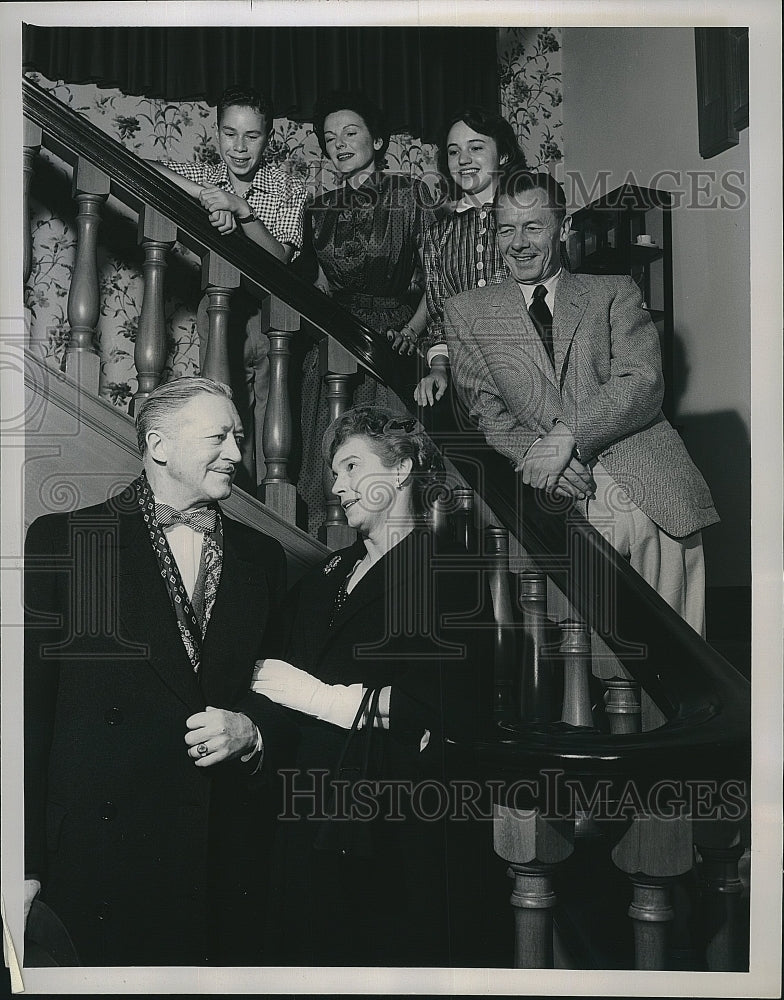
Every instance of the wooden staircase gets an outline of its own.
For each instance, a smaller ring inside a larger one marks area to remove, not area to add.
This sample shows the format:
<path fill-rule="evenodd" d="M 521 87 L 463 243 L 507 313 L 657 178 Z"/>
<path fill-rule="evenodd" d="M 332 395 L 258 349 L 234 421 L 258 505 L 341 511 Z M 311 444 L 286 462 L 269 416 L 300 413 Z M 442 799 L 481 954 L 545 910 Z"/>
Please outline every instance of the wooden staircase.
<path fill-rule="evenodd" d="M 434 529 L 462 539 L 467 557 L 488 579 L 497 623 L 491 698 L 477 710 L 487 719 L 480 739 L 448 745 L 457 775 L 469 767 L 494 789 L 494 849 L 510 868 L 515 946 L 507 964 L 522 968 L 540 967 L 741 970 L 748 968 L 747 899 L 739 866 L 749 845 L 750 701 L 748 682 L 683 622 L 578 513 L 529 491 L 458 410 L 437 416 L 429 430 L 450 463 L 452 491 L 443 511 L 434 513 Z M 38 146 L 44 145 L 72 167 L 77 205 L 78 252 L 68 307 L 71 336 L 63 374 L 43 364 L 36 344 L 28 345 L 25 377 L 29 395 L 26 519 L 48 510 L 96 502 L 135 475 L 138 465 L 132 421 L 97 399 L 99 364 L 94 345 L 98 312 L 97 221 L 109 192 L 137 213 L 146 288 L 135 353 L 139 402 L 158 384 L 165 360 L 162 287 L 168 251 L 178 240 L 201 257 L 204 287 L 211 301 L 207 375 L 226 378 L 227 323 L 233 289 L 241 286 L 264 301 L 272 352 L 272 375 L 264 442 L 268 465 L 262 503 L 237 490 L 225 507 L 234 516 L 278 538 L 287 550 L 292 580 L 348 536 L 343 513 L 331 496 L 323 545 L 296 527 L 295 488 L 288 475 L 293 423 L 287 385 L 291 340 L 303 318 L 322 333 L 322 368 L 335 417 L 349 406 L 351 378 L 359 365 L 399 393 L 414 379 L 413 362 L 399 356 L 362 324 L 241 235 L 219 236 L 190 198 L 110 138 L 31 83 L 24 80 L 26 193 Z M 611 668 L 597 671 L 591 652 L 599 640 L 614 657 Z M 553 601 L 568 609 L 551 622 Z M 30 274 L 29 239 L 25 247 L 25 278 Z"/>

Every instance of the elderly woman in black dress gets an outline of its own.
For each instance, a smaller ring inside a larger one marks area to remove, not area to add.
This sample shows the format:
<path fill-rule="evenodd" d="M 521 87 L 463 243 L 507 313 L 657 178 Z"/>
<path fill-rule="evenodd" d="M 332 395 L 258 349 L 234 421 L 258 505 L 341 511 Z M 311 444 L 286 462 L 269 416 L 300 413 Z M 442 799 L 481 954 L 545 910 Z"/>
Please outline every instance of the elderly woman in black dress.
<path fill-rule="evenodd" d="M 253 689 L 277 703 L 299 731 L 299 752 L 287 781 L 286 819 L 280 822 L 270 946 L 274 961 L 279 964 L 421 966 L 486 964 L 487 903 L 494 900 L 496 914 L 506 912 L 507 886 L 479 875 L 493 860 L 490 823 L 453 822 L 453 803 L 445 804 L 437 789 L 448 790 L 444 737 L 468 738 L 491 710 L 492 654 L 488 593 L 477 567 L 433 551 L 433 540 L 423 517 L 428 490 L 443 474 L 442 458 L 415 422 L 379 407 L 357 407 L 338 418 L 325 435 L 325 455 L 334 473 L 334 489 L 360 539 L 306 575 L 285 600 L 275 658 L 258 662 Z M 339 812 L 358 804 L 366 822 L 317 819 L 337 809 L 319 775 L 334 771 L 348 741 L 347 765 L 365 770 L 370 783 L 361 799 L 353 782 Z M 370 736 L 367 766 L 362 741 Z"/>
<path fill-rule="evenodd" d="M 322 98 L 315 107 L 313 127 L 322 151 L 341 180 L 339 186 L 315 199 L 306 218 L 306 235 L 318 264 L 317 286 L 384 339 L 400 334 L 413 344 L 418 333 L 408 326 L 423 295 L 424 285 L 421 256 L 425 230 L 436 220 L 430 207 L 434 200 L 424 183 L 409 176 L 384 171 L 390 134 L 382 113 L 365 95 L 341 90 Z M 314 348 L 306 358 L 303 373 L 303 454 L 300 488 L 308 504 L 309 531 L 316 532 L 325 512 L 322 479 L 321 439 L 328 422 L 328 411 L 318 368 L 318 352 Z M 355 391 L 353 403 L 386 405 L 401 409 L 393 393 L 365 374 Z"/>

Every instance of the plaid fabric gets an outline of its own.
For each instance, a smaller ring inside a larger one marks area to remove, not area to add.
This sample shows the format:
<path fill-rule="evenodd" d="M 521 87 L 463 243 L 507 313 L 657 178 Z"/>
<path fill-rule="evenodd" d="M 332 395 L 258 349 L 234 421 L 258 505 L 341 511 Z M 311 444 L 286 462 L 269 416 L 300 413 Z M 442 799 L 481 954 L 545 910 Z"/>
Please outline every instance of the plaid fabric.
<path fill-rule="evenodd" d="M 277 167 L 267 164 L 261 165 L 245 195 L 239 195 L 232 186 L 225 163 L 213 164 L 190 162 L 179 162 L 164 160 L 163 165 L 191 181 L 203 185 L 211 184 L 229 192 L 245 198 L 258 219 L 263 222 L 274 238 L 280 242 L 290 244 L 300 250 L 303 238 L 303 221 L 306 191 L 302 181 Z"/>
<path fill-rule="evenodd" d="M 423 254 L 425 272 L 427 276 L 426 295 L 428 327 L 418 343 L 422 353 L 426 354 L 429 348 L 446 342 L 444 327 L 444 300 L 461 292 L 498 283 L 507 277 L 508 270 L 497 245 L 494 213 L 488 204 L 479 209 L 471 208 L 440 220 L 427 230 Z"/>

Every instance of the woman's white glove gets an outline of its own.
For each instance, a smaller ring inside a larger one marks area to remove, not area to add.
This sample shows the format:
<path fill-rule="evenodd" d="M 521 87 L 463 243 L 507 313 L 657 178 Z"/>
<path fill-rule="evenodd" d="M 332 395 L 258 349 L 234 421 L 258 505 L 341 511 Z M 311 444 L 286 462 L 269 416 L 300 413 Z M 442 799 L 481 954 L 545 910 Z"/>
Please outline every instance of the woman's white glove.
<path fill-rule="evenodd" d="M 256 663 L 251 689 L 256 693 L 264 695 L 274 702 L 345 729 L 350 729 L 360 705 L 364 690 L 361 682 L 350 685 L 329 685 L 310 674 L 282 660 L 267 658 Z"/>

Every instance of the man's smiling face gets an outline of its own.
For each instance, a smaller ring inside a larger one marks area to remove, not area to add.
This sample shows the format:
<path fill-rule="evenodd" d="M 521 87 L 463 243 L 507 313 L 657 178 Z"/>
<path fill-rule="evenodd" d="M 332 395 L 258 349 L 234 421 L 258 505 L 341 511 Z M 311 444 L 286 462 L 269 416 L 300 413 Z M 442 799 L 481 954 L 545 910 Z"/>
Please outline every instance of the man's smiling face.
<path fill-rule="evenodd" d="M 570 220 L 560 211 L 549 206 L 547 192 L 538 188 L 512 195 L 500 194 L 496 208 L 496 224 L 498 245 L 512 275 L 519 283 L 533 285 L 542 283 L 557 273 L 560 267 L 560 243 L 565 240 L 570 227 Z"/>

